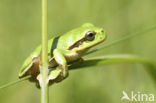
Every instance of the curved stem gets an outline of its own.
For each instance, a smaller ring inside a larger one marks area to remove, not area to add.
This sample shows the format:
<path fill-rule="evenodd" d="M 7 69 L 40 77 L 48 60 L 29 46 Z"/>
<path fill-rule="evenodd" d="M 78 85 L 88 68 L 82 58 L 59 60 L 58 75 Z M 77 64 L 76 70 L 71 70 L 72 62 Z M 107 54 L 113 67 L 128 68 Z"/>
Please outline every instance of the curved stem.
<path fill-rule="evenodd" d="M 108 64 L 123 63 L 139 63 L 146 67 L 147 67 L 147 73 L 148 71 L 151 77 L 152 75 L 152 77 L 155 81 L 156 83 L 156 62 L 152 60 L 150 60 L 146 58 L 141 57 L 133 55 L 125 54 L 118 55 L 120 54 L 116 55 L 110 55 L 104 56 L 93 58 L 88 59 L 83 62 L 79 63 L 81 62 L 72 63 L 74 64 L 70 65 L 69 69 L 79 69 L 91 67 L 95 66 L 99 66 Z"/>
<path fill-rule="evenodd" d="M 153 61 L 146 58 L 141 57 L 133 55 L 125 54 L 118 54 L 116 55 L 110 55 L 97 57 L 89 58 L 83 62 L 79 63 L 81 62 L 72 63 L 74 64 L 70 65 L 69 69 L 75 69 L 84 68 L 92 66 L 96 66 L 110 64 L 121 63 L 125 63 L 129 62 L 134 63 L 146 64 L 151 65 L 156 65 L 156 62 Z"/>

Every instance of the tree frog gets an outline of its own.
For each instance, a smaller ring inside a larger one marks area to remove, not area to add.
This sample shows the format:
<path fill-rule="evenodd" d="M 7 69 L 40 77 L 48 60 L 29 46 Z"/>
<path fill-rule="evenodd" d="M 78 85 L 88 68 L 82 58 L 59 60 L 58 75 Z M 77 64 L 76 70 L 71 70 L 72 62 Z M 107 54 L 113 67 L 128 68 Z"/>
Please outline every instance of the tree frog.
<path fill-rule="evenodd" d="M 96 27 L 92 24 L 90 23 L 86 23 L 80 27 L 72 30 L 68 32 L 63 35 L 56 37 L 53 38 L 48 41 L 48 66 L 49 70 L 51 68 L 57 67 L 56 68 L 61 70 L 61 71 L 60 75 L 65 78 L 68 74 L 68 64 L 75 62 L 82 59 L 81 57 L 91 48 L 96 45 L 102 42 L 106 39 L 106 34 L 103 28 Z M 40 70 L 41 62 L 41 46 L 38 46 L 34 52 L 26 59 L 20 70 L 19 74 L 19 78 L 26 77 L 24 76 L 30 75 L 39 74 Z"/>

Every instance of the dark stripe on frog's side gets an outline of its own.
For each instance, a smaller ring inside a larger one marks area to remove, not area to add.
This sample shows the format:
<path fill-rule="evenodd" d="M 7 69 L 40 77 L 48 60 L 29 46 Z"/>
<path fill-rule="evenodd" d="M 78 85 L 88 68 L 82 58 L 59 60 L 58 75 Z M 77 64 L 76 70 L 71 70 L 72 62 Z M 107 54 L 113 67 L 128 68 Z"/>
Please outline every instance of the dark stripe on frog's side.
<path fill-rule="evenodd" d="M 59 38 L 61 37 L 59 36 L 57 37 L 55 37 L 53 41 L 51 47 L 51 49 L 50 54 L 52 58 L 53 55 L 53 50 L 57 48 Z"/>
<path fill-rule="evenodd" d="M 79 40 L 69 47 L 68 50 L 72 50 L 73 48 L 78 47 L 83 44 L 84 40 L 85 42 L 85 37 L 83 37 L 83 38 Z"/>

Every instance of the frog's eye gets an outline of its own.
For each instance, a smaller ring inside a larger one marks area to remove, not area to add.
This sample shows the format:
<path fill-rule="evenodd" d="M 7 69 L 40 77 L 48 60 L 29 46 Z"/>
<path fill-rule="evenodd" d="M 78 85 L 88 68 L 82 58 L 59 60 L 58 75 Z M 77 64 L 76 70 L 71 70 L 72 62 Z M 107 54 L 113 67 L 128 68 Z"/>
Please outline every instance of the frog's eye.
<path fill-rule="evenodd" d="M 90 41 L 94 40 L 96 32 L 92 31 L 88 31 L 87 33 L 86 31 L 85 39 L 89 41 Z"/>

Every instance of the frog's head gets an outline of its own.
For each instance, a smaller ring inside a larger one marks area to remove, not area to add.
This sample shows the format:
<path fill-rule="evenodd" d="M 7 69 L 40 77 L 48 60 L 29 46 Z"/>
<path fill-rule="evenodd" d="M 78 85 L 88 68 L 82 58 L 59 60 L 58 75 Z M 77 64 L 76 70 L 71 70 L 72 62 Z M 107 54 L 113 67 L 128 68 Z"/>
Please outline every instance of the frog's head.
<path fill-rule="evenodd" d="M 82 27 L 78 28 L 71 32 L 74 32 L 75 30 L 75 37 L 78 39 L 74 41 L 77 41 L 73 43 L 69 48 L 70 50 L 73 49 L 75 51 L 82 51 L 87 50 L 92 47 L 102 42 L 106 39 L 106 33 L 104 29 L 103 31 L 103 28 L 96 27 L 93 25 L 89 23 L 85 23 L 87 24 L 82 25 Z M 80 32 L 77 32 L 78 31 Z"/>

